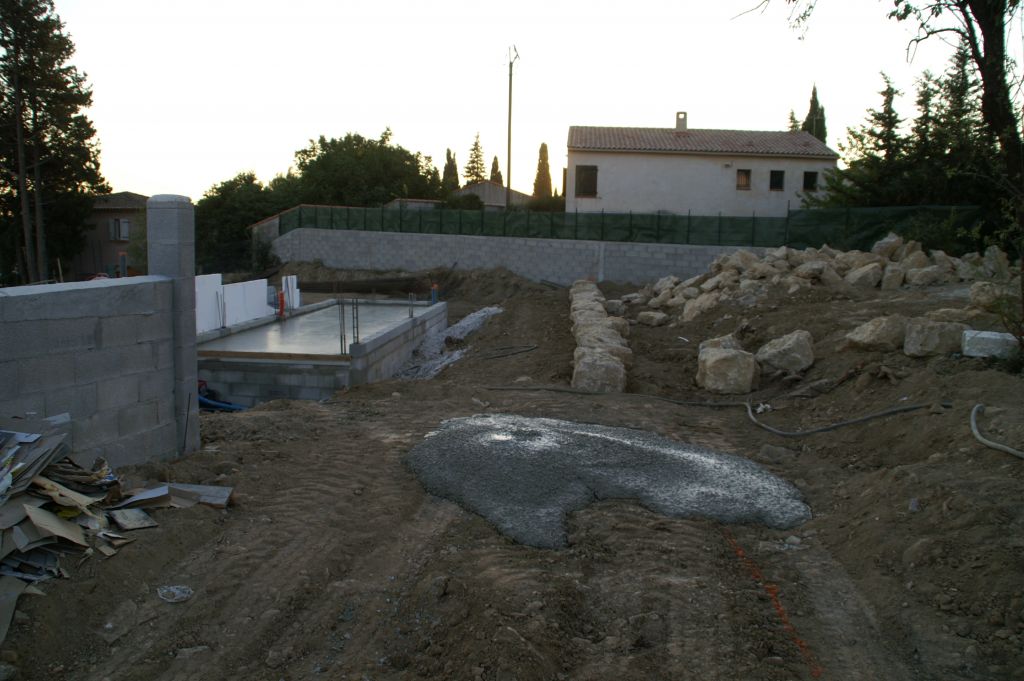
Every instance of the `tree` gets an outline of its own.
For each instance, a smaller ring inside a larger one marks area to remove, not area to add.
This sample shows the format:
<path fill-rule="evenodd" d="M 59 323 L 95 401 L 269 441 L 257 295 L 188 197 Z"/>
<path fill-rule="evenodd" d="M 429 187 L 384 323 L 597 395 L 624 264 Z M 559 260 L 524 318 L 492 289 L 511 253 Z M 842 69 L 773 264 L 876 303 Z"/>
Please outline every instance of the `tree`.
<path fill-rule="evenodd" d="M 801 126 L 800 122 L 796 119 L 794 111 L 791 109 L 789 113 L 789 117 L 787 127 L 788 130 L 792 132 L 801 130 Z"/>
<path fill-rule="evenodd" d="M 456 160 L 455 156 L 450 149 L 446 149 L 446 160 L 441 181 L 442 193 L 446 196 L 460 187 Z"/>
<path fill-rule="evenodd" d="M 483 152 L 478 132 L 469 153 L 469 159 L 463 172 L 467 185 L 472 184 L 486 180 L 486 170 Z"/>
<path fill-rule="evenodd" d="M 819 103 L 817 94 L 816 85 L 813 85 L 812 92 L 808 112 L 800 128 L 802 130 L 811 134 L 822 142 L 826 142 L 827 130 L 825 115 L 825 109 Z"/>
<path fill-rule="evenodd" d="M 17 262 L 22 281 L 47 280 L 52 257 L 71 257 L 80 249 L 84 239 L 84 223 L 91 210 L 93 194 L 110 192 L 100 172 L 94 126 L 80 111 L 91 104 L 91 92 L 79 71 L 68 62 L 76 50 L 50 0 L 0 0 L 0 122 L 11 134 L 0 141 L 0 202 L 2 206 L 1 231 L 20 231 L 20 236 L 0 240 L 17 245 L 12 255 L 5 248 L 0 268 L 9 271 Z"/>
<path fill-rule="evenodd" d="M 273 204 L 272 195 L 259 181 L 253 172 L 245 171 L 210 188 L 197 203 L 195 212 L 196 242 L 196 258 L 198 269 L 208 272 L 247 270 L 251 261 L 251 244 L 248 226 L 278 212 Z"/>
<path fill-rule="evenodd" d="M 533 197 L 539 199 L 545 199 L 552 196 L 552 189 L 548 157 L 548 149 L 546 143 L 542 143 L 539 150 L 539 155 L 537 169 L 534 184 Z"/>
<path fill-rule="evenodd" d="M 490 175 L 490 181 L 494 182 L 504 187 L 503 177 L 499 165 L 498 157 L 494 156 L 492 161 Z"/>

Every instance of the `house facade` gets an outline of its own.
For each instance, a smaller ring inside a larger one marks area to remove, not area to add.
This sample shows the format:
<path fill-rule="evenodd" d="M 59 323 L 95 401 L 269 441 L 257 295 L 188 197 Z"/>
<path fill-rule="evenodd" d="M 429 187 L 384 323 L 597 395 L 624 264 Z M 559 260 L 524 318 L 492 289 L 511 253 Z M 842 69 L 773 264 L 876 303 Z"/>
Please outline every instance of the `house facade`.
<path fill-rule="evenodd" d="M 492 210 L 506 208 L 506 188 L 499 184 L 490 180 L 486 180 L 470 184 L 452 192 L 452 195 L 458 197 L 472 194 L 480 198 L 485 208 Z M 530 201 L 531 196 L 513 189 L 510 193 L 512 207 L 524 206 Z"/>
<path fill-rule="evenodd" d="M 105 275 L 109 277 L 126 276 L 137 273 L 129 255 L 129 245 L 133 230 L 145 230 L 145 220 L 147 196 L 129 192 L 120 192 L 96 196 L 92 213 L 85 226 L 85 245 L 72 264 L 73 269 L 72 278 L 86 279 L 96 275 Z"/>
<path fill-rule="evenodd" d="M 822 189 L 825 171 L 835 168 L 839 155 L 808 133 L 800 131 L 764 131 L 688 129 L 686 112 L 677 113 L 675 128 L 570 127 L 568 139 L 568 161 L 566 187 L 566 212 L 655 213 L 737 216 L 785 216 L 788 209 L 801 207 L 803 195 Z"/>

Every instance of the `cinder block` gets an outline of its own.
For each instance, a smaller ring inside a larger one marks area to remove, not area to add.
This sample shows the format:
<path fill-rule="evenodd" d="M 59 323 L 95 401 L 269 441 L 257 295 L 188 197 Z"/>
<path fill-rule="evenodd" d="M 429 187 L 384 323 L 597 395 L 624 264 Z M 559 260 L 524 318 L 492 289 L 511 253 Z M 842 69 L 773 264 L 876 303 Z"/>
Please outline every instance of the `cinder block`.
<path fill-rule="evenodd" d="M 26 394 L 38 392 L 50 392 L 73 385 L 75 381 L 74 369 L 75 365 L 75 354 L 60 354 L 24 359 L 18 363 L 18 379 L 15 385 L 18 394 Z"/>
<path fill-rule="evenodd" d="M 160 424 L 157 401 L 151 401 L 123 407 L 118 411 L 118 430 L 121 437 L 142 432 Z"/>
<path fill-rule="evenodd" d="M 45 397 L 43 393 L 37 393 L 30 395 L 22 396 L 17 398 L 0 402 L 0 417 L 24 417 L 28 414 L 32 413 L 42 417 L 45 413 Z"/>
<path fill-rule="evenodd" d="M 151 346 L 154 359 L 153 364 L 156 369 L 162 370 L 167 369 L 173 372 L 174 362 L 174 349 L 172 339 L 154 341 Z"/>
<path fill-rule="evenodd" d="M 172 395 L 156 399 L 157 416 L 159 424 L 165 424 L 169 423 L 173 425 L 175 421 L 174 399 Z"/>
<path fill-rule="evenodd" d="M 331 391 L 325 391 L 319 388 L 309 387 L 303 387 L 299 388 L 292 388 L 293 399 L 308 400 L 319 400 L 330 396 Z"/>
<path fill-rule="evenodd" d="M 69 413 L 73 419 L 88 418 L 96 413 L 98 406 L 98 394 L 97 385 L 93 383 L 82 386 L 74 386 L 50 392 L 45 395 L 45 410 L 46 416 L 52 416 L 63 413 Z"/>
<path fill-rule="evenodd" d="M 99 319 L 100 333 L 100 347 L 107 348 L 135 344 L 137 340 L 137 333 L 144 316 L 140 315 L 132 315 L 103 318 Z"/>
<path fill-rule="evenodd" d="M 75 382 L 80 384 L 105 381 L 114 377 L 154 370 L 154 359 L 153 344 L 148 343 L 114 348 L 109 348 L 75 355 Z"/>
<path fill-rule="evenodd" d="M 118 422 L 118 410 L 113 409 L 98 412 L 91 417 L 83 419 L 76 419 L 72 421 L 72 430 L 75 447 L 87 448 L 104 445 L 113 442 L 119 437 Z"/>
<path fill-rule="evenodd" d="M 139 374 L 139 386 L 138 393 L 139 401 L 144 401 L 161 398 L 172 399 L 173 397 L 174 383 L 172 373 L 165 369 L 155 371 L 145 374 Z"/>
<path fill-rule="evenodd" d="M 98 410 L 115 409 L 138 403 L 139 399 L 140 374 L 130 374 L 125 376 L 114 376 L 98 381 Z"/>
<path fill-rule="evenodd" d="M 173 340 L 173 328 L 171 323 L 172 317 L 170 312 L 157 312 L 157 313 L 136 317 L 137 325 L 136 337 L 139 342 L 143 342 L 163 340 Z"/>
<path fill-rule="evenodd" d="M 10 361 L 0 362 L 0 389 L 9 396 L 12 396 L 13 391 L 18 382 L 18 362 Z M 2 354 L 6 358 L 6 352 Z M 4 348 L 0 348 L 1 353 Z"/>

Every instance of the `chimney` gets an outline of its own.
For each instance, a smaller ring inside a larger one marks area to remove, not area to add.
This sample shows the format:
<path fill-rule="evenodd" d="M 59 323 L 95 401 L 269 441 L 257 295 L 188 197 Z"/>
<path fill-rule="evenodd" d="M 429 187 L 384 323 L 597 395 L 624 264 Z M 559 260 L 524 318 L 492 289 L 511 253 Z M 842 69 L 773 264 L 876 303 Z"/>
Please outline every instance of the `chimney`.
<path fill-rule="evenodd" d="M 675 127 L 676 131 L 687 131 L 687 112 L 683 111 L 684 112 L 677 112 L 676 117 L 676 123 Z"/>

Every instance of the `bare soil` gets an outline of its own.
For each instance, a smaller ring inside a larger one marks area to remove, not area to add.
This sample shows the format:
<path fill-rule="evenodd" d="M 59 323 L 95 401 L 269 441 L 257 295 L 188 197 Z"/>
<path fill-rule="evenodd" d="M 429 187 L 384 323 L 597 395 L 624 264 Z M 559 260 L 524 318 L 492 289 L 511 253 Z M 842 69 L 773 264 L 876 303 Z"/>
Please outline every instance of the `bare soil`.
<path fill-rule="evenodd" d="M 24 597 L 1 655 L 20 669 L 20 678 L 61 680 L 310 679 L 646 679 L 871 680 L 1024 679 L 1024 461 L 980 445 L 971 435 L 967 418 L 975 402 L 988 405 L 980 424 L 989 437 L 1019 447 L 1024 440 L 1024 378 L 992 363 L 953 357 L 927 359 L 838 349 L 843 333 L 873 316 L 965 306 L 963 287 L 864 294 L 818 290 L 771 298 L 755 308 L 721 307 L 692 323 L 656 328 L 633 326 L 629 342 L 636 356 L 626 395 L 590 396 L 548 391 L 497 391 L 491 386 L 569 386 L 573 348 L 566 292 L 499 272 L 458 273 L 446 282 L 451 322 L 484 305 L 499 303 L 506 309 L 469 340 L 468 356 L 429 382 L 384 382 L 341 393 L 328 403 L 278 401 L 241 413 L 202 416 L 203 451 L 178 461 L 122 471 L 130 478 L 235 485 L 235 504 L 224 512 L 202 507 L 154 512 L 161 527 L 134 532 L 139 539 L 112 558 L 70 565 L 71 579 L 45 584 L 46 597 Z M 404 454 L 444 419 L 484 412 L 514 413 L 637 428 L 756 460 L 801 488 L 815 516 L 790 532 L 662 517 L 620 500 L 595 504 L 571 517 L 568 549 L 544 550 L 516 545 L 475 515 L 427 494 L 402 462 Z M 814 335 L 817 361 L 801 381 L 766 380 L 751 401 L 773 407 L 758 418 L 780 429 L 804 430 L 906 404 L 930 407 L 802 438 L 781 437 L 753 425 L 742 410 L 687 407 L 656 399 L 718 400 L 693 387 L 698 342 L 736 330 L 748 349 L 800 327 Z M 167 604 L 155 596 L 158 585 L 188 584 L 196 593 L 185 603 Z M 488 360 L 495 348 L 536 343 L 534 351 Z M 609 298 L 628 289 L 608 285 Z"/>

